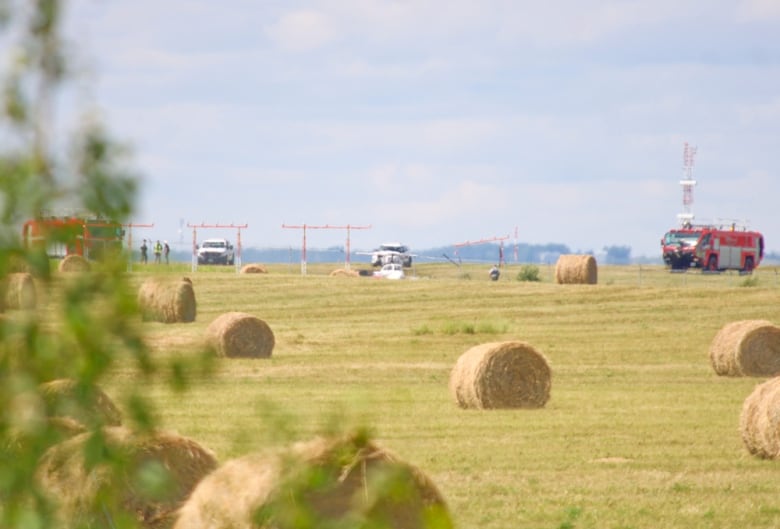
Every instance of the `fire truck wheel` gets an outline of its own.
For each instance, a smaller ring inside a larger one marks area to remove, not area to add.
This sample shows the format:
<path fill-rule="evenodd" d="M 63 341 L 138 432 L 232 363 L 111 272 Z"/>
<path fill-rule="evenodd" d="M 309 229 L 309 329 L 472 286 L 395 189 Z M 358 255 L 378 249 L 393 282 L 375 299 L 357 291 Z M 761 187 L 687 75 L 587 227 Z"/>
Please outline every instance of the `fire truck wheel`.
<path fill-rule="evenodd" d="M 713 255 L 709 257 L 707 268 L 710 271 L 716 271 L 718 270 L 717 263 L 717 257 Z"/>

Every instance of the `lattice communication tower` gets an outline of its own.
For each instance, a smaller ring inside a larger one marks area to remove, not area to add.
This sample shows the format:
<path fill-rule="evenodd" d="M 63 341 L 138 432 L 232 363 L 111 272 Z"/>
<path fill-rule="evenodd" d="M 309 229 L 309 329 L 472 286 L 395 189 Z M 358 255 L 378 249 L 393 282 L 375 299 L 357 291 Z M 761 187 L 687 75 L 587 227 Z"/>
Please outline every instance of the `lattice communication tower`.
<path fill-rule="evenodd" d="M 678 218 L 683 226 L 691 225 L 694 218 L 692 211 L 693 199 L 693 189 L 697 182 L 693 178 L 693 168 L 695 155 L 697 151 L 697 147 L 691 146 L 685 141 L 683 156 L 683 179 L 679 182 L 683 190 L 683 213 L 678 214 Z"/>

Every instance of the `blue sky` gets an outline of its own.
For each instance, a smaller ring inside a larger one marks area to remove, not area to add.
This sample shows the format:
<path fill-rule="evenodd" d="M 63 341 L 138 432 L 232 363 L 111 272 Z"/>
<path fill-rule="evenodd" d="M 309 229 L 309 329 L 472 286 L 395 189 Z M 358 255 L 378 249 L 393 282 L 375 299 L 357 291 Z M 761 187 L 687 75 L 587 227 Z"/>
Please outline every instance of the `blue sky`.
<path fill-rule="evenodd" d="M 144 179 L 136 223 L 154 223 L 156 228 L 133 233 L 190 244 L 193 232 L 180 223 L 248 224 L 241 237 L 245 246 L 300 247 L 301 231 L 281 228 L 285 225 L 371 225 L 371 229 L 351 232 L 352 249 L 369 249 L 384 241 L 401 241 L 415 249 L 508 235 L 524 243 L 566 243 L 573 251 L 600 250 L 608 244 L 631 245 L 634 255 L 658 255 L 660 238 L 682 210 L 683 143 L 697 146 L 693 211 L 699 221 L 740 218 L 765 234 L 768 250 L 780 250 L 780 148 L 780 2 L 773 0 L 717 1 L 590 1 L 340 0 L 320 1 L 78 0 L 69 4 L 67 30 L 78 46 L 78 63 L 90 80 L 88 92 L 114 134 L 133 146 L 135 166 Z M 318 230 L 307 237 L 312 248 L 345 244 L 344 230 Z"/>

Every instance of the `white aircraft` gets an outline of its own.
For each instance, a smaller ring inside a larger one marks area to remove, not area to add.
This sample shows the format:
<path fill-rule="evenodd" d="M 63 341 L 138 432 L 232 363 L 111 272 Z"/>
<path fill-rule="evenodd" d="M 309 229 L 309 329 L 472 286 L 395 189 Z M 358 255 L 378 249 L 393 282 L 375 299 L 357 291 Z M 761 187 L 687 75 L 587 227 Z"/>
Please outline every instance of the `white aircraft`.
<path fill-rule="evenodd" d="M 389 263 L 383 265 L 381 269 L 373 273 L 373 277 L 377 278 L 397 280 L 398 279 L 404 279 L 405 275 L 403 267 L 400 263 Z"/>

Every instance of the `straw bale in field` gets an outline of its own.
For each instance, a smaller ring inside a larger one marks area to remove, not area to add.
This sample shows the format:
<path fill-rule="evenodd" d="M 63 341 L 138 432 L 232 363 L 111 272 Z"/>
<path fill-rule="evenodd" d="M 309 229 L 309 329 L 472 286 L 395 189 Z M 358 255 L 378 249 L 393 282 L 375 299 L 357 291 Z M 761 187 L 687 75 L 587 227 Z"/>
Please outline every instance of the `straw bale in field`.
<path fill-rule="evenodd" d="M 766 320 L 741 320 L 725 324 L 715 336 L 710 346 L 709 355 L 711 364 L 716 373 L 723 376 L 772 376 L 780 374 L 780 328 Z"/>
<path fill-rule="evenodd" d="M 267 358 L 271 356 L 275 343 L 275 337 L 271 329 L 266 322 L 254 316 L 241 312 L 228 312 L 219 316 L 206 328 L 206 344 L 220 356 L 232 358 L 236 357 Z"/>
<path fill-rule="evenodd" d="M 3 294 L 3 306 L 5 310 L 12 309 L 29 310 L 35 308 L 37 303 L 37 296 L 35 283 L 32 274 L 28 273 L 11 273 L 4 278 L 1 286 Z"/>
<path fill-rule="evenodd" d="M 753 391 L 744 402 L 740 417 L 740 429 L 742 440 L 749 453 L 758 457 L 768 459 L 777 459 L 780 455 L 780 377 L 775 377 L 755 387 Z"/>
<path fill-rule="evenodd" d="M 359 272 L 355 270 L 339 269 L 334 269 L 328 276 L 335 277 L 359 277 Z"/>
<path fill-rule="evenodd" d="M 0 441 L 0 450 L 4 452 L 4 457 L 11 459 L 17 454 L 22 454 L 25 447 L 29 447 L 31 442 L 30 435 L 38 436 L 41 432 L 37 428 L 33 433 L 28 429 L 14 424 L 9 427 Z M 48 417 L 47 421 L 49 429 L 48 434 L 47 441 L 52 444 L 74 437 L 87 431 L 86 426 L 80 422 L 70 417 Z"/>
<path fill-rule="evenodd" d="M 164 323 L 191 322 L 195 321 L 197 309 L 194 289 L 190 279 L 185 277 L 181 279 L 172 281 L 166 278 L 151 278 L 146 280 L 139 289 L 138 302 L 144 321 L 156 321 Z"/>
<path fill-rule="evenodd" d="M 105 441 L 106 448 L 103 453 L 112 456 L 112 461 L 126 463 L 117 469 L 102 462 L 96 465 L 86 459 L 85 449 L 92 441 L 94 432 L 83 433 L 53 446 L 41 457 L 35 477 L 45 493 L 58 504 L 58 527 L 69 529 L 79 527 L 115 527 L 115 521 L 124 518 L 134 518 L 140 527 L 154 529 L 170 528 L 174 521 L 174 515 L 201 479 L 216 468 L 217 462 L 213 453 L 196 442 L 172 433 L 136 434 L 123 427 L 108 427 L 100 431 Z"/>
<path fill-rule="evenodd" d="M 74 254 L 67 256 L 61 260 L 58 266 L 59 272 L 86 272 L 90 270 L 90 264 L 88 260 L 82 256 Z"/>
<path fill-rule="evenodd" d="M 381 527 L 389 529 L 419 529 L 430 528 L 451 529 L 453 525 L 445 502 L 433 482 L 419 469 L 402 461 L 361 434 L 334 438 L 316 438 L 308 442 L 296 444 L 283 451 L 252 454 L 227 462 L 200 483 L 180 511 L 174 529 L 256 529 L 260 528 L 291 529 L 298 527 L 301 519 L 317 520 L 317 524 L 306 527 Z"/>
<path fill-rule="evenodd" d="M 73 379 L 56 379 L 39 385 L 39 389 L 46 408 L 48 417 L 57 417 L 73 419 L 83 424 L 90 424 L 94 423 L 112 426 L 121 425 L 122 417 L 120 412 L 113 402 L 103 390 L 96 386 L 81 386 Z"/>
<path fill-rule="evenodd" d="M 566 254 L 559 256 L 555 269 L 555 282 L 558 284 L 597 284 L 597 279 L 598 273 L 596 259 L 591 255 Z"/>
<path fill-rule="evenodd" d="M 240 269 L 240 273 L 245 274 L 264 274 L 269 273 L 267 269 L 264 265 L 260 264 L 246 264 Z"/>
<path fill-rule="evenodd" d="M 456 402 L 462 408 L 486 409 L 503 408 L 542 408 L 549 399 L 551 386 L 551 370 L 544 355 L 527 343 L 519 341 L 506 341 L 480 344 L 469 349 L 459 357 L 451 373 L 449 384 L 450 391 Z"/>
<path fill-rule="evenodd" d="M 87 429 L 84 424 L 70 417 L 50 417 L 48 421 L 51 427 L 58 432 L 62 439 L 70 438 L 85 432 Z"/>

